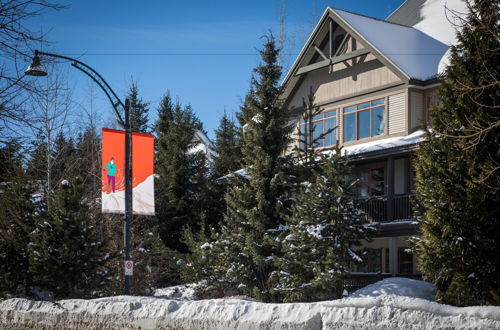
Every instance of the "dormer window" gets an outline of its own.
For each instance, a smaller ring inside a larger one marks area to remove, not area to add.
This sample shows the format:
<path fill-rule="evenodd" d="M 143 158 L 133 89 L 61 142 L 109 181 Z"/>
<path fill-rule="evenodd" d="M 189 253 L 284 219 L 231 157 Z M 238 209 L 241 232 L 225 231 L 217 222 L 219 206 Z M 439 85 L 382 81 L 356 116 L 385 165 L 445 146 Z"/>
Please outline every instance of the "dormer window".
<path fill-rule="evenodd" d="M 343 125 L 344 127 L 343 132 L 344 142 L 347 142 L 377 136 L 384 134 L 385 122 L 385 110 L 384 99 L 379 99 L 343 108 Z"/>

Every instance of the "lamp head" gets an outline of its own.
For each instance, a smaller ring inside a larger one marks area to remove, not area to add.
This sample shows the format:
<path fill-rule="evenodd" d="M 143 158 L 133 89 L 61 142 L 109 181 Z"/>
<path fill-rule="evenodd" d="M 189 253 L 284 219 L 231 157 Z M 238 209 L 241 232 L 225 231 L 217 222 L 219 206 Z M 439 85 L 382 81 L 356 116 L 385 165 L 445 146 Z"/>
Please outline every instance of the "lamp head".
<path fill-rule="evenodd" d="M 45 76 L 48 74 L 47 73 L 45 69 L 42 65 L 40 59 L 39 55 L 38 57 L 38 52 L 39 51 L 35 50 L 35 55 L 32 60 L 32 62 L 29 66 L 25 72 L 26 75 L 33 76 Z"/>

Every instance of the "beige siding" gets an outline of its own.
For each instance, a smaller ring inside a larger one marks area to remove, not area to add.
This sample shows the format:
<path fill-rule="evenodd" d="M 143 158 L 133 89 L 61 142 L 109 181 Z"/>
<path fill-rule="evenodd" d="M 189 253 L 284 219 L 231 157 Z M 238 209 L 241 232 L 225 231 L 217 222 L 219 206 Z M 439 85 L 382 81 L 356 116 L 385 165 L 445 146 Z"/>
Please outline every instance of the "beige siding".
<path fill-rule="evenodd" d="M 423 120 L 424 103 L 424 99 L 423 94 L 416 92 L 412 91 L 411 93 L 410 91 L 410 131 L 414 131 L 414 130 L 419 128 Z"/>
<path fill-rule="evenodd" d="M 315 95 L 315 102 L 319 104 L 327 102 L 330 100 L 355 93 L 361 92 L 381 86 L 400 81 L 396 75 L 370 54 L 363 59 L 363 57 L 349 61 L 349 67 L 342 63 L 335 64 L 333 73 L 328 73 L 328 69 L 325 68 L 308 73 L 289 104 L 296 107 L 302 106 L 302 100 L 307 98 L 311 87 Z"/>
<path fill-rule="evenodd" d="M 388 98 L 388 133 L 389 135 L 406 132 L 407 114 L 405 93 L 399 93 L 401 94 L 391 95 Z"/>

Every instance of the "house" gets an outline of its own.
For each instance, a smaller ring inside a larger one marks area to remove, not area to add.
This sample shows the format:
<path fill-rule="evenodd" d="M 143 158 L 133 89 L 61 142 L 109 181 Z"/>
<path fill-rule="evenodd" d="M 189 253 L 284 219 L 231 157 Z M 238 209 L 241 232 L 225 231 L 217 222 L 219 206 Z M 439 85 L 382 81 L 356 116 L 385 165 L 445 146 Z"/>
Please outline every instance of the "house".
<path fill-rule="evenodd" d="M 189 151 L 191 153 L 202 152 L 206 155 L 207 164 L 209 167 L 213 166 L 214 158 L 217 154 L 214 150 L 214 144 L 202 130 L 196 130 L 192 142 L 193 144 Z"/>
<path fill-rule="evenodd" d="M 360 286 L 387 276 L 419 277 L 415 258 L 410 251 L 410 238 L 418 233 L 417 223 L 412 220 L 412 193 L 414 185 L 413 155 L 423 137 L 422 125 L 428 122 L 428 109 L 437 104 L 436 89 L 439 85 L 438 73 L 445 60 L 450 44 L 454 42 L 454 28 L 447 18 L 451 14 L 445 7 L 445 0 L 407 0 L 385 20 L 378 19 L 330 7 L 326 9 L 285 78 L 283 83 L 285 104 L 291 109 L 297 120 L 297 132 L 302 124 L 299 119 L 303 110 L 303 102 L 312 90 L 315 97 L 315 103 L 321 107 L 322 113 L 314 118 L 316 135 L 337 127 L 321 141 L 320 148 L 341 145 L 350 157 L 354 174 L 359 180 L 356 187 L 360 207 L 368 213 L 370 221 L 379 229 L 373 242 L 365 242 L 363 247 L 364 263 L 353 269 L 354 286 Z M 447 1 L 448 7 L 465 13 L 465 5 L 459 0 Z"/>

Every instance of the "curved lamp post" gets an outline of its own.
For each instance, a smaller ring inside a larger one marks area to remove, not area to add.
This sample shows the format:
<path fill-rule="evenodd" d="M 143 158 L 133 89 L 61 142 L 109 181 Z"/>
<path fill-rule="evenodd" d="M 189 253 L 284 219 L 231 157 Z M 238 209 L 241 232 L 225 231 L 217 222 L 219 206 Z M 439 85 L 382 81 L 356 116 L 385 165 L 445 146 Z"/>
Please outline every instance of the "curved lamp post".
<path fill-rule="evenodd" d="M 132 171 L 131 152 L 131 135 L 129 101 L 127 97 L 124 104 L 101 75 L 89 66 L 82 62 L 73 58 L 68 57 L 56 54 L 48 53 L 35 50 L 35 55 L 32 59 L 32 62 L 24 74 L 39 77 L 48 75 L 40 60 L 40 55 L 62 59 L 69 61 L 73 67 L 81 71 L 91 78 L 104 92 L 110 101 L 117 116 L 120 124 L 125 130 L 125 199 L 124 236 L 125 262 L 130 260 L 130 225 L 132 218 L 132 196 L 131 175 Z M 125 275 L 125 287 L 124 289 L 125 295 L 130 295 L 130 275 Z M 125 120 L 121 117 L 119 110 L 120 107 L 124 109 Z"/>

